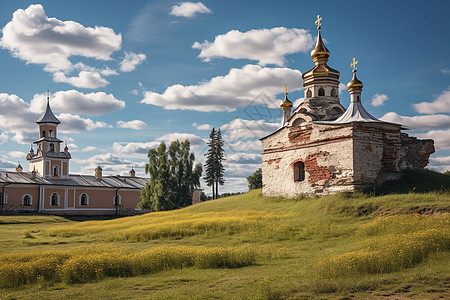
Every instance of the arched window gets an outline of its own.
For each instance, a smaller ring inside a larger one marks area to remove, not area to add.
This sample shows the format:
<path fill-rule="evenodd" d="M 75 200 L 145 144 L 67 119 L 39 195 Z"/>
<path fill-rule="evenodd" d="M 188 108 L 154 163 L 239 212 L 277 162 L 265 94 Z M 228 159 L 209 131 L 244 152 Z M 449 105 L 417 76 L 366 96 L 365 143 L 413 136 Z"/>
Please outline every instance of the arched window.
<path fill-rule="evenodd" d="M 84 206 L 88 205 L 88 202 L 89 198 L 87 194 L 85 193 L 84 193 L 80 195 L 79 204 L 80 205 L 86 205 Z"/>
<path fill-rule="evenodd" d="M 50 147 L 50 152 L 54 152 L 55 151 L 54 146 L 54 145 L 52 142 L 49 147 Z"/>
<path fill-rule="evenodd" d="M 311 90 L 308 90 L 306 96 L 307 98 L 311 98 L 312 97 L 312 93 Z"/>
<path fill-rule="evenodd" d="M 51 194 L 50 199 L 50 205 L 53 206 L 58 206 L 59 204 L 59 200 L 60 198 L 58 193 L 55 192 Z"/>
<path fill-rule="evenodd" d="M 49 130 L 49 137 L 52 137 L 52 130 Z"/>
<path fill-rule="evenodd" d="M 332 97 L 336 97 L 336 93 L 337 94 L 335 89 L 333 88 L 331 91 L 331 95 Z"/>
<path fill-rule="evenodd" d="M 42 131 L 42 136 L 40 137 L 45 137 L 45 131 L 46 130 Z"/>
<path fill-rule="evenodd" d="M 357 99 L 358 103 L 360 100 L 360 96 L 358 94 Z"/>
<path fill-rule="evenodd" d="M 321 96 L 325 96 L 325 92 L 323 88 L 320 88 L 318 92 L 318 95 Z"/>
<path fill-rule="evenodd" d="M 53 176 L 59 176 L 59 168 L 56 164 L 53 168 Z"/>
<path fill-rule="evenodd" d="M 121 197 L 118 193 L 117 195 L 113 197 L 113 203 L 114 207 L 115 205 L 119 205 L 123 204 L 121 202 Z"/>
<path fill-rule="evenodd" d="M 25 194 L 24 196 L 23 194 L 22 201 L 22 205 L 25 206 L 31 206 L 32 204 L 32 199 L 31 195 L 27 194 Z"/>
<path fill-rule="evenodd" d="M 296 162 L 294 165 L 294 181 L 304 181 L 305 179 L 305 165 L 304 163 L 300 161 L 301 162 Z"/>

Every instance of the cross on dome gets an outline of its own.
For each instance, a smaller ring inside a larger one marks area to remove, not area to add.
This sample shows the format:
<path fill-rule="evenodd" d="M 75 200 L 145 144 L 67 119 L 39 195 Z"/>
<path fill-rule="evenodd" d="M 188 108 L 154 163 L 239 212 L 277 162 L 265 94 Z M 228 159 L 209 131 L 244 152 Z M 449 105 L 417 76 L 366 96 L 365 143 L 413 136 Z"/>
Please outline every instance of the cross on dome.
<path fill-rule="evenodd" d="M 355 58 L 353 58 L 352 63 L 349 65 L 353 67 L 353 72 L 356 72 L 357 68 L 356 66 L 358 63 Z"/>
<path fill-rule="evenodd" d="M 287 90 L 288 92 L 288 87 L 286 83 L 284 86 L 284 89 L 283 89 L 285 93 L 286 96 L 288 94 Z"/>
<path fill-rule="evenodd" d="M 322 17 L 321 19 L 320 15 L 317 15 L 317 20 L 315 22 L 316 26 L 317 24 L 317 29 L 319 29 L 320 31 L 321 27 L 321 23 Z"/>

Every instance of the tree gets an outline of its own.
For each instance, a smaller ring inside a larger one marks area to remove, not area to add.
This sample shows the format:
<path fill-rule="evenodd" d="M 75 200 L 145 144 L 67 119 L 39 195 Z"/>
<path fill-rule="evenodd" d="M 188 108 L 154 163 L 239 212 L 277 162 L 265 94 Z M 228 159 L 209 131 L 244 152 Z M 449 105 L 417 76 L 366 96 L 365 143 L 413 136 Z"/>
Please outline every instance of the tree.
<path fill-rule="evenodd" d="M 207 153 L 205 154 L 206 158 L 205 167 L 205 176 L 204 178 L 208 186 L 212 186 L 212 198 L 217 200 L 218 196 L 218 186 L 224 184 L 224 169 L 222 161 L 225 160 L 224 155 L 224 151 L 223 147 L 224 143 L 221 133 L 220 128 L 216 131 L 214 127 L 210 132 L 209 140 L 207 144 L 209 148 Z"/>
<path fill-rule="evenodd" d="M 255 189 L 262 188 L 262 169 L 260 168 L 254 172 L 253 175 L 247 177 L 248 185 L 249 190 Z"/>
<path fill-rule="evenodd" d="M 192 202 L 192 196 L 194 188 L 200 186 L 200 180 L 202 169 L 200 164 L 194 165 L 195 158 L 194 154 L 190 152 L 190 143 L 187 138 L 184 142 L 174 141 L 170 145 L 168 150 L 165 143 L 161 143 L 157 149 L 150 149 L 148 153 L 149 162 L 145 166 L 145 172 L 150 175 L 150 180 L 141 191 L 141 196 L 142 200 L 139 204 L 139 208 L 155 211 L 170 210 L 190 205 Z"/>

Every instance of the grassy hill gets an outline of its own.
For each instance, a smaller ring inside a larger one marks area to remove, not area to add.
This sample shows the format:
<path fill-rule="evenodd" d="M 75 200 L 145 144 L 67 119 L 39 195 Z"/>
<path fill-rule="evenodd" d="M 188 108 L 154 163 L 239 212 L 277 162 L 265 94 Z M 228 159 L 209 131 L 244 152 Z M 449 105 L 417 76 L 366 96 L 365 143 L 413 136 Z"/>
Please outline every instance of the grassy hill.
<path fill-rule="evenodd" d="M 393 194 L 382 196 L 341 194 L 319 198 L 307 198 L 287 199 L 262 196 L 260 189 L 249 193 L 202 203 L 184 209 L 109 220 L 79 222 L 52 216 L 0 216 L 0 299 L 33 299 L 227 299 L 272 299 L 427 298 L 450 297 L 450 192 L 444 192 Z"/>

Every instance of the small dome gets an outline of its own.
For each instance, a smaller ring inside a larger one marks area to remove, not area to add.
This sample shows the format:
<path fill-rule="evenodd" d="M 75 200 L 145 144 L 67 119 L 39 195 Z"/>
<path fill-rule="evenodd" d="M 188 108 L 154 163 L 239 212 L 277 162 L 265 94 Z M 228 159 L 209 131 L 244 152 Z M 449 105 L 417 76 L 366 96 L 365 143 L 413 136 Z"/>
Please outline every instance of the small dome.
<path fill-rule="evenodd" d="M 288 108 L 293 106 L 293 103 L 287 98 L 287 94 L 286 93 L 285 98 L 281 104 L 280 107 L 283 108 Z"/>
<path fill-rule="evenodd" d="M 353 77 L 351 81 L 347 84 L 347 88 L 349 91 L 357 89 L 362 89 L 363 85 L 363 83 L 359 80 L 357 79 L 356 74 L 356 70 L 354 70 L 353 73 Z"/>

